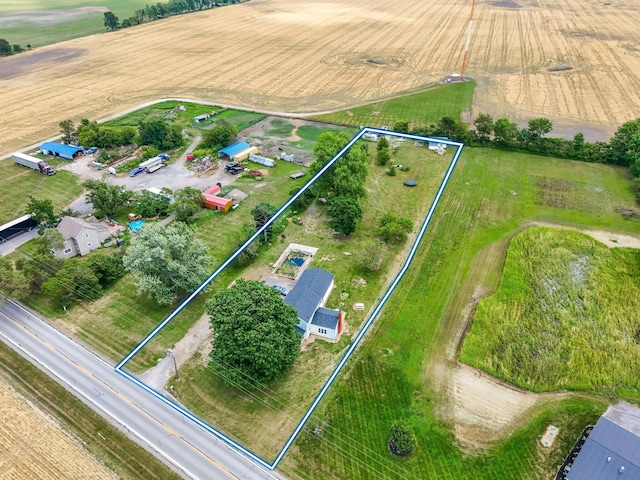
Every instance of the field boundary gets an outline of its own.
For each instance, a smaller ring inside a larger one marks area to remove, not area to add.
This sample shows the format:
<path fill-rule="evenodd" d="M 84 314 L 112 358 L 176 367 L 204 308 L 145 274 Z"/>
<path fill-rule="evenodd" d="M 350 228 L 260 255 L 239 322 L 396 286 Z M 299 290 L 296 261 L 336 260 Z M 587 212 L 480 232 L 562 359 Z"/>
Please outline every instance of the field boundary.
<path fill-rule="evenodd" d="M 238 453 L 247 457 L 258 465 L 271 470 L 275 470 L 329 389 L 359 345 L 408 269 L 414 258 L 464 147 L 464 143 L 438 139 L 437 141 L 456 148 L 451 161 L 443 177 L 425 217 L 402 266 L 355 337 L 303 416 L 277 455 L 274 461 L 270 463 L 204 421 L 187 409 L 143 382 L 124 369 L 125 365 L 138 353 L 226 268 L 257 238 L 267 229 L 301 196 L 359 140 L 366 134 L 387 135 L 415 141 L 428 142 L 430 137 L 409 134 L 368 127 L 364 127 L 328 162 L 289 199 L 276 212 L 263 226 L 258 229 L 239 247 L 184 300 L 144 338 L 114 367 L 115 371 L 172 408 L 223 442 Z"/>

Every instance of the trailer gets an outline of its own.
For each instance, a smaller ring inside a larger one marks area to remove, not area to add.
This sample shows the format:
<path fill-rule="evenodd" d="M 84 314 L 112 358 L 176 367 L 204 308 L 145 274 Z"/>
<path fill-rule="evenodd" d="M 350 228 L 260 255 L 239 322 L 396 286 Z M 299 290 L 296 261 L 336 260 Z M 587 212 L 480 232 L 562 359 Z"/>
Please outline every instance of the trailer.
<path fill-rule="evenodd" d="M 18 165 L 24 166 L 49 176 L 56 174 L 55 170 L 44 161 L 32 156 L 25 154 L 21 152 L 14 152 L 12 155 L 14 162 Z"/>
<path fill-rule="evenodd" d="M 148 173 L 152 173 L 152 172 L 157 170 L 163 166 L 164 159 L 160 156 L 156 156 L 143 162 L 139 164 L 139 167 L 145 169 Z"/>
<path fill-rule="evenodd" d="M 276 162 L 272 159 L 253 154 L 249 154 L 249 161 L 265 166 L 270 167 L 274 167 Z"/>

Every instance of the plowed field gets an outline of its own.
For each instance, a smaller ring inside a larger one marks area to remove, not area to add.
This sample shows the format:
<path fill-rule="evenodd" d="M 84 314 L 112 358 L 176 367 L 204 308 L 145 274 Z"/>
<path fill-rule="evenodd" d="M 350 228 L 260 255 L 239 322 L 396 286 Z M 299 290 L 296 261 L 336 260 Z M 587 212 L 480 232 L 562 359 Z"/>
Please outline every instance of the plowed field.
<path fill-rule="evenodd" d="M 114 474 L 105 468 L 84 449 L 77 441 L 66 435 L 56 423 L 26 401 L 3 381 L 0 381 L 0 405 L 2 405 L 2 420 L 0 424 L 0 479 L 13 480 L 30 479 L 34 480 L 83 479 L 100 479 L 117 478 Z"/>
<path fill-rule="evenodd" d="M 0 125 L 0 154 L 56 133 L 61 119 L 100 118 L 159 97 L 188 97 L 274 111 L 316 112 L 348 107 L 424 86 L 460 69 L 471 0 L 352 0 L 330 1 L 304 0 L 252 0 L 246 3 L 172 18 L 118 31 L 82 38 L 0 60 L 0 104 L 3 110 Z M 633 0 L 618 0 L 607 6 L 600 0 L 480 0 L 477 4 L 467 73 L 480 81 L 474 110 L 525 118 L 542 115 L 569 123 L 594 124 L 608 129 L 639 114 L 640 104 L 640 45 L 640 10 Z M 573 66 L 572 70 L 549 72 L 548 67 Z"/>

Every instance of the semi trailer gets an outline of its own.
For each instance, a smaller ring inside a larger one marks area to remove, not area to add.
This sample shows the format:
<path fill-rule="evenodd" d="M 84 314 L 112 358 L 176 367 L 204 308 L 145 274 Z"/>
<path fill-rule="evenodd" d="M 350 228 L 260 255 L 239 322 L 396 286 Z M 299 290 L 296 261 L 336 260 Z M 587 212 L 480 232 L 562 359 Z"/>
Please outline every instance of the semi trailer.
<path fill-rule="evenodd" d="M 14 152 L 12 155 L 14 162 L 19 165 L 27 167 L 40 172 L 46 175 L 53 175 L 56 173 L 54 169 L 45 162 L 35 157 L 25 154 L 21 152 Z"/>

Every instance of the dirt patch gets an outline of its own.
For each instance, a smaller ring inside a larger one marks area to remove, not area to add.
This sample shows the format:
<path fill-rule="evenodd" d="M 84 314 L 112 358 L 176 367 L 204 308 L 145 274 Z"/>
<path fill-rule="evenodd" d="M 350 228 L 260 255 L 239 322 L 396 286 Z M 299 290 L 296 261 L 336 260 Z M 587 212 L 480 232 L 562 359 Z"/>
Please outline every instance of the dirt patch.
<path fill-rule="evenodd" d="M 80 443 L 68 433 L 52 418 L 44 413 L 9 386 L 7 380 L 0 376 L 0 405 L 2 405 L 2 420 L 0 424 L 0 478 L 32 479 L 47 478 L 117 478 L 115 474 L 104 467 L 84 449 Z"/>
<path fill-rule="evenodd" d="M 536 222 L 531 224 L 532 225 L 547 226 L 548 227 L 578 231 L 592 237 L 610 248 L 622 247 L 623 248 L 633 248 L 640 249 L 640 238 L 631 235 L 598 230 L 591 230 L 579 229 L 546 222 Z"/>
<path fill-rule="evenodd" d="M 86 50 L 79 48 L 55 48 L 50 50 L 36 51 L 28 55 L 17 55 L 0 59 L 0 80 L 11 79 L 47 68 L 53 65 L 64 64 L 78 58 L 84 54 Z"/>

